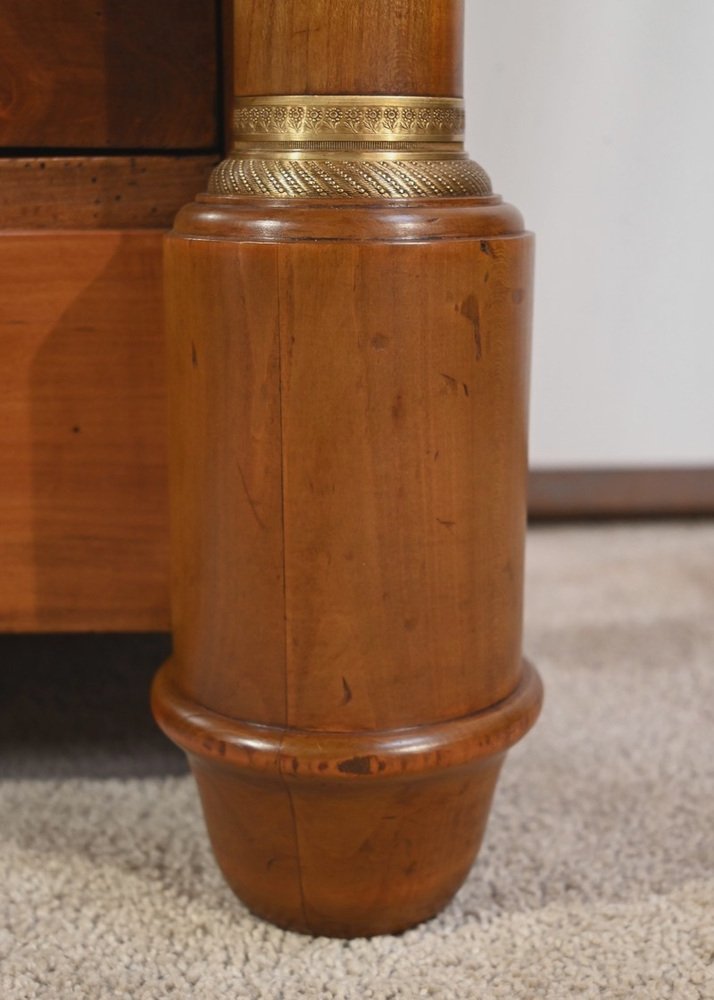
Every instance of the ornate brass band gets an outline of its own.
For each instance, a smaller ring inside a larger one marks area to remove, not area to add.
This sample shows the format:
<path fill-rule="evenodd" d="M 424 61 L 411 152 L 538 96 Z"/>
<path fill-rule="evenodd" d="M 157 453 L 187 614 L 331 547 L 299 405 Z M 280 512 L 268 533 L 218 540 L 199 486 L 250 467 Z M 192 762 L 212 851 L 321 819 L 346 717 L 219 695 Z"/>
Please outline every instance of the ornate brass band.
<path fill-rule="evenodd" d="M 209 189 L 212 193 L 294 198 L 349 197 L 382 198 L 451 197 L 491 194 L 489 178 L 481 167 L 469 160 L 388 160 L 384 161 L 259 159 L 228 159 L 216 167 L 211 177 Z"/>
<path fill-rule="evenodd" d="M 448 98 L 360 96 L 292 96 L 243 98 L 237 101 L 233 117 L 234 133 L 237 139 L 262 139 L 275 141 L 315 139 L 376 140 L 387 142 L 403 140 L 462 142 L 464 135 L 464 112 L 462 99 Z"/>
<path fill-rule="evenodd" d="M 234 144 L 230 156 L 213 171 L 208 190 L 216 194 L 287 198 L 357 197 L 374 198 L 445 197 L 491 194 L 490 180 L 481 167 L 468 159 L 463 147 L 464 121 L 463 101 L 451 98 L 380 96 L 293 96 L 238 98 L 234 114 Z"/>

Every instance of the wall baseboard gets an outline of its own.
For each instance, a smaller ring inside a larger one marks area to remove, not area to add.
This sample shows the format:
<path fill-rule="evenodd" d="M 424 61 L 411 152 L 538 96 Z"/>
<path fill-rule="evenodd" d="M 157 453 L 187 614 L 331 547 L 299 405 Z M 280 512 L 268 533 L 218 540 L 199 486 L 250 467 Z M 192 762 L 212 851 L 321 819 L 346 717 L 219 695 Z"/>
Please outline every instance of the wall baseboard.
<path fill-rule="evenodd" d="M 658 468 L 566 469 L 531 470 L 529 477 L 529 514 L 532 519 L 548 519 L 590 517 L 678 516 L 697 516 L 714 515 L 714 467 L 662 467 Z"/>

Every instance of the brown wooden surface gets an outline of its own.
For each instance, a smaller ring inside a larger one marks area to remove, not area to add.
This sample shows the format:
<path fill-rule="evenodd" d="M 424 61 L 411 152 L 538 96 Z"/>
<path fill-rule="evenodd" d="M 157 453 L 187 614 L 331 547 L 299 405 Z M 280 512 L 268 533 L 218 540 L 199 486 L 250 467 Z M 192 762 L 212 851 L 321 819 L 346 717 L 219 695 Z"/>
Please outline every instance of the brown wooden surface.
<path fill-rule="evenodd" d="M 478 847 L 503 751 L 528 728 L 536 716 L 541 692 L 534 674 L 521 668 L 521 625 L 532 239 L 519 231 L 520 217 L 497 199 L 455 201 L 443 212 L 430 202 L 397 212 L 393 206 L 303 203 L 298 207 L 205 198 L 182 212 L 167 248 L 172 461 L 174 658 L 156 683 L 156 718 L 191 756 L 218 860 L 232 886 L 256 911 L 294 929 L 333 934 L 373 933 L 404 927 L 436 912 L 463 879 Z"/>
<path fill-rule="evenodd" d="M 0 225 L 1 229 L 88 228 L 169 228 L 179 208 L 206 187 L 208 177 L 217 160 L 217 156 L 144 156 L 35 157 L 0 158 Z"/>
<path fill-rule="evenodd" d="M 320 729 L 403 725 L 478 711 L 512 691 L 520 669 L 520 636 L 528 353 L 530 241 L 516 240 L 435 241 L 418 246 L 295 243 L 287 246 L 172 239 L 168 246 L 175 287 L 169 301 L 174 393 L 176 522 L 182 526 L 175 555 L 175 646 L 186 691 L 237 718 Z M 411 679 L 408 716 L 401 687 L 404 675 Z M 235 683 L 235 661 L 249 663 Z M 215 613 L 230 599 L 231 614 Z"/>
<path fill-rule="evenodd" d="M 439 725 L 423 725 L 411 730 L 325 733 L 270 728 L 232 721 L 208 711 L 173 689 L 164 670 L 154 683 L 153 707 L 162 725 L 187 749 L 198 784 L 215 853 L 227 879 L 254 911 L 284 926 L 342 936 L 371 935 L 431 916 L 447 903 L 466 876 L 478 850 L 505 750 L 534 723 L 543 693 L 535 670 L 525 663 L 522 682 L 510 698 L 492 710 Z"/>
<path fill-rule="evenodd" d="M 222 87 L 221 91 L 223 139 L 223 150 L 226 154 L 232 145 L 232 123 L 234 96 L 234 56 L 235 42 L 233 29 L 235 0 L 220 0 L 220 32 L 219 75 L 221 79 Z"/>
<path fill-rule="evenodd" d="M 352 936 L 399 931 L 438 912 L 460 885 L 477 853 L 504 753 L 535 721 L 542 694 L 536 672 L 521 657 L 532 243 L 517 214 L 496 198 L 390 203 L 338 201 L 294 204 L 209 197 L 182 211 L 166 250 L 171 459 L 173 656 L 154 682 L 153 703 L 156 719 L 190 757 L 215 853 L 229 884 L 254 911 L 286 927 L 310 933 Z M 463 4 L 457 0 L 247 0 L 236 5 L 234 73 L 236 94 L 344 93 L 460 95 Z"/>
<path fill-rule="evenodd" d="M 217 858 L 229 882 L 254 910 L 294 930 L 350 936 L 400 930 L 433 915 L 455 893 L 478 851 L 503 754 L 535 721 L 542 696 L 536 672 L 520 657 L 532 241 L 513 211 L 491 198 L 443 204 L 361 206 L 304 204 L 267 225 L 250 206 L 207 199 L 185 213 L 168 252 L 169 374 L 171 388 L 172 576 L 175 655 L 156 680 L 153 708 L 165 729 L 190 754 Z M 0 537 L 7 550 L 0 603 L 23 628 L 86 628 L 88 606 L 100 628 L 147 627 L 165 608 L 165 484 L 157 230 L 2 235 L 0 249 L 6 308 L 4 348 Z M 301 0 L 238 3 L 237 90 L 459 95 L 462 4 L 459 0 Z M 74 64 L 69 88 L 51 84 L 56 107 L 44 100 L 47 87 L 16 88 L 13 113 L 44 134 L 67 119 L 71 90 L 78 127 L 93 121 L 99 145 L 186 122 L 171 79 L 196 87 L 196 75 L 185 70 L 201 47 L 195 36 L 186 50 L 169 42 L 167 5 L 98 7 L 94 16 L 121 13 L 122 24 L 105 23 L 100 34 L 109 56 L 99 67 L 72 19 L 84 0 L 56 23 L 51 43 Z M 148 74 L 125 72 L 145 39 L 160 37 Z M 8 18 L 19 53 L 29 20 Z M 81 95 L 95 91 L 104 80 L 106 98 L 88 111 Z M 134 15 L 151 19 L 152 30 L 137 33 Z M 10 65 L 11 82 L 24 59 Z"/>
<path fill-rule="evenodd" d="M 588 517 L 714 515 L 714 467 L 652 468 L 572 469 L 532 470 L 529 479 L 529 514 L 534 519 L 547 519 Z"/>
<path fill-rule="evenodd" d="M 478 241 L 399 246 L 393 245 L 285 248 L 279 254 L 280 318 L 292 335 L 282 341 L 283 476 L 286 588 L 288 723 L 311 729 L 393 727 L 469 714 L 504 698 L 516 685 L 520 670 L 526 404 L 530 311 L 530 242 L 490 240 L 487 253 Z"/>
<path fill-rule="evenodd" d="M 161 629 L 168 626 L 165 455 L 165 415 L 162 328 L 160 231 L 3 233 L 0 243 L 0 628 L 15 631 L 121 630 Z"/>
<path fill-rule="evenodd" d="M 448 239 L 456 240 L 471 237 L 475 224 L 483 237 L 523 231 L 523 217 L 513 206 L 504 204 L 498 196 L 480 198 L 471 203 L 453 199 L 421 199 L 408 205 L 408 210 L 397 201 L 380 204 L 380 211 L 375 213 L 373 204 L 352 203 L 347 200 L 329 199 L 319 201 L 278 199 L 261 201 L 247 197 L 224 198 L 214 195 L 199 195 L 194 204 L 188 205 L 178 214 L 173 231 L 179 235 L 214 238 L 218 226 L 223 239 L 234 239 L 254 243 L 285 243 L 304 240 L 305 227 L 309 227 L 311 240 L 323 242 L 397 243 L 426 242 Z M 349 213 L 334 210 L 347 205 L 351 208 Z"/>
<path fill-rule="evenodd" d="M 235 95 L 306 94 L 382 94 L 462 96 L 462 61 L 461 38 L 463 19 L 463 0 L 310 0 L 237 0 L 235 7 Z"/>
<path fill-rule="evenodd" d="M 215 0 L 164 0 L 160 3 L 129 0 L 4 0 L 0 22 L 0 146 L 34 148 L 216 149 L 219 133 L 217 96 L 219 85 L 217 70 L 218 31 Z"/>
<path fill-rule="evenodd" d="M 199 758 L 191 758 L 214 851 L 229 885 L 240 886 L 240 896 L 253 912 L 283 927 L 329 936 L 358 937 L 394 932 L 396 912 L 404 924 L 431 918 L 446 906 L 467 876 L 481 842 L 503 756 L 495 755 L 464 770 L 444 770 L 438 778 L 407 782 L 356 783 L 334 790 L 326 782 L 316 788 L 292 779 L 255 781 L 236 770 L 212 767 Z M 383 869 L 385 859 L 390 859 L 389 872 L 379 885 L 374 873 Z M 300 831 L 301 852 L 295 852 L 294 828 Z M 285 793 L 285 783 L 292 787 L 289 798 Z"/>

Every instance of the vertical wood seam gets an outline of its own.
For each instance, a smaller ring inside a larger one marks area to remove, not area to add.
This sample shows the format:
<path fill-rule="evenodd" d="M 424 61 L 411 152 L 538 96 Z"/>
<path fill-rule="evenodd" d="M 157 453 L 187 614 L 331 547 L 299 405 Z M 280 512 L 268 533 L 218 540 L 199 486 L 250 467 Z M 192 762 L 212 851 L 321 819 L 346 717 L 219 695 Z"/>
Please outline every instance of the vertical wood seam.
<path fill-rule="evenodd" d="M 275 281 L 277 312 L 278 370 L 279 439 L 280 457 L 280 499 L 282 530 L 282 557 L 284 668 L 284 734 L 281 740 L 280 752 L 282 751 L 286 733 L 290 724 L 289 709 L 289 674 L 287 605 L 286 510 L 285 495 L 286 469 L 283 393 L 283 348 L 281 302 L 281 270 L 280 247 L 275 247 Z M 282 783 L 287 796 L 293 831 L 294 854 L 297 871 L 297 882 L 303 924 L 307 926 L 307 920 L 302 861 L 297 818 L 293 796 L 289 780 L 278 763 Z"/>
<path fill-rule="evenodd" d="M 284 666 L 284 711 L 283 726 L 288 727 L 290 723 L 289 713 L 288 654 L 287 591 L 286 539 L 286 514 L 285 491 L 286 474 L 285 465 L 285 446 L 283 391 L 283 349 L 280 274 L 281 270 L 280 249 L 275 247 L 275 278 L 277 321 L 278 371 L 279 442 L 280 454 L 280 500 L 282 543 L 283 634 Z"/>

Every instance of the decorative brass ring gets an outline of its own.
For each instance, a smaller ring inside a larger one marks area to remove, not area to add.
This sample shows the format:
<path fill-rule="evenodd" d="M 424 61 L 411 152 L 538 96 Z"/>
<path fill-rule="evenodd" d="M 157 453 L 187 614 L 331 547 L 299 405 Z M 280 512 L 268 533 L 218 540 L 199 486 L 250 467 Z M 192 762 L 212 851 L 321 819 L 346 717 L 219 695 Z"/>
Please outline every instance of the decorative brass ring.
<path fill-rule="evenodd" d="M 460 159 L 468 158 L 461 143 L 429 143 L 397 141 L 392 142 L 360 140 L 354 141 L 339 140 L 331 141 L 312 141 L 300 142 L 271 142 L 261 143 L 236 141 L 231 151 L 233 156 L 248 156 L 303 159 L 334 158 L 336 153 L 341 158 L 360 158 L 364 159 L 392 157 L 397 158 L 445 158 Z"/>
<path fill-rule="evenodd" d="M 464 109 L 462 99 L 425 97 L 318 95 L 237 98 L 233 118 L 234 134 L 237 141 L 260 139 L 268 141 L 284 141 L 313 139 L 402 141 L 406 140 L 431 141 L 464 141 Z"/>
<path fill-rule="evenodd" d="M 281 95 L 237 98 L 233 117 L 234 143 L 230 156 L 215 169 L 209 183 L 209 193 L 277 198 L 359 198 L 382 199 L 484 196 L 492 194 L 489 178 L 479 165 L 469 160 L 463 147 L 464 111 L 461 98 L 369 95 Z"/>

